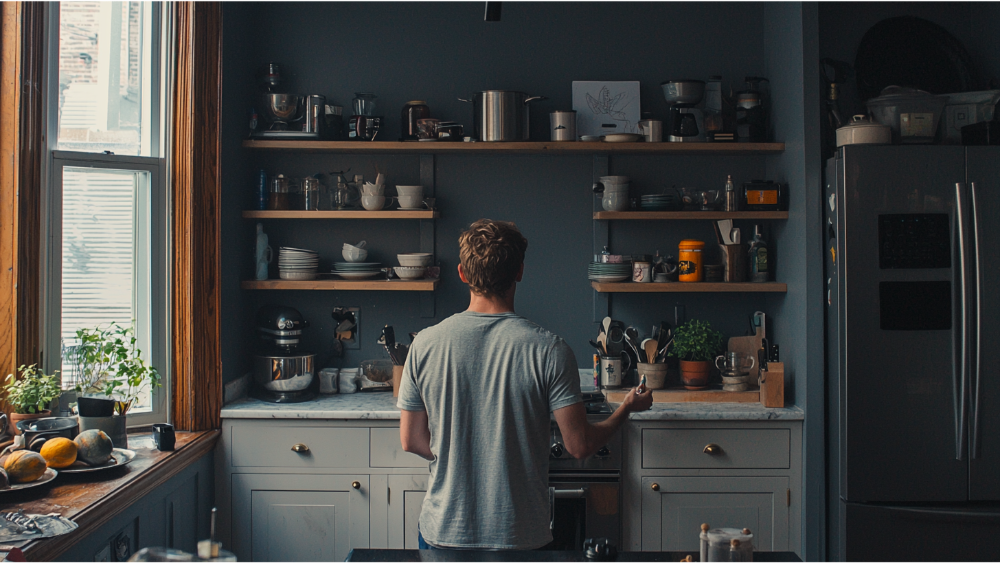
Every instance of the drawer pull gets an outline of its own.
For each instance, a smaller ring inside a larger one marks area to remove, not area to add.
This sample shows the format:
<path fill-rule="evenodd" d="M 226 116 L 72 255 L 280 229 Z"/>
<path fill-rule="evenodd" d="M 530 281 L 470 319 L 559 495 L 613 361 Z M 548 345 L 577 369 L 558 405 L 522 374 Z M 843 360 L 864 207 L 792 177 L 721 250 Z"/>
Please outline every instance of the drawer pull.
<path fill-rule="evenodd" d="M 300 443 L 292 445 L 291 449 L 293 452 L 300 453 L 306 453 L 310 451 L 307 445 Z"/>
<path fill-rule="evenodd" d="M 362 484 L 358 481 L 353 481 L 351 484 L 352 488 L 356 489 L 360 489 L 361 485 Z"/>
<path fill-rule="evenodd" d="M 660 489 L 660 485 L 657 483 L 652 483 L 651 488 L 654 491 L 659 491 Z"/>
<path fill-rule="evenodd" d="M 722 453 L 722 449 L 719 445 L 715 444 L 707 444 L 703 450 L 704 453 L 711 455 L 716 455 Z"/>

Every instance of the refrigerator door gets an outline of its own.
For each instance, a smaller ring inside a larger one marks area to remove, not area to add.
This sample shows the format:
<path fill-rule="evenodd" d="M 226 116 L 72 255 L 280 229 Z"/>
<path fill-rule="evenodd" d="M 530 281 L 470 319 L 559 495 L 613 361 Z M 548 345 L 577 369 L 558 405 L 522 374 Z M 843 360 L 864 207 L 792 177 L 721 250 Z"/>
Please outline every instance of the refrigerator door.
<path fill-rule="evenodd" d="M 841 498 L 853 502 L 962 501 L 968 500 L 968 467 L 966 457 L 965 386 L 959 365 L 963 347 L 962 292 L 956 214 L 956 184 L 965 181 L 964 148 L 958 147 L 845 146 L 840 164 L 843 180 L 837 195 L 840 218 L 838 269 L 844 359 L 840 369 L 841 408 L 840 435 L 842 455 L 840 462 Z"/>
<path fill-rule="evenodd" d="M 991 354 L 996 348 L 993 344 L 994 335 L 1000 334 L 1000 318 L 996 317 L 1000 309 L 1000 238 L 996 230 L 996 218 L 1000 216 L 1000 147 L 967 147 L 967 157 L 970 200 L 973 190 L 979 218 L 977 244 L 974 249 L 974 257 L 978 257 L 979 271 L 975 277 L 979 285 L 979 300 L 974 312 L 984 312 L 979 317 L 979 332 L 981 344 L 979 351 L 983 364 L 972 363 L 970 423 L 970 500 L 1000 501 L 1000 365 Z"/>
<path fill-rule="evenodd" d="M 997 548 L 992 538 L 1000 536 L 1000 507 L 994 506 L 975 507 L 909 506 L 892 506 L 845 503 L 843 508 L 846 513 L 846 561 L 997 561 Z"/>

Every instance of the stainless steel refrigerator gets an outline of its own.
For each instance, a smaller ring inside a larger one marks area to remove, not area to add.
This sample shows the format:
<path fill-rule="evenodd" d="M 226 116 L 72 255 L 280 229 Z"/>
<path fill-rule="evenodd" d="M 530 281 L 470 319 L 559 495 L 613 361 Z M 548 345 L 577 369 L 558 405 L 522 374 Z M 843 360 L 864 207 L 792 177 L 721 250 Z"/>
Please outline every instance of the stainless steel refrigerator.
<path fill-rule="evenodd" d="M 1000 384 L 1000 274 L 1000 147 L 920 146 L 846 146 L 827 162 L 824 208 L 827 297 L 827 410 L 828 558 L 835 560 L 1000 560 Z"/>

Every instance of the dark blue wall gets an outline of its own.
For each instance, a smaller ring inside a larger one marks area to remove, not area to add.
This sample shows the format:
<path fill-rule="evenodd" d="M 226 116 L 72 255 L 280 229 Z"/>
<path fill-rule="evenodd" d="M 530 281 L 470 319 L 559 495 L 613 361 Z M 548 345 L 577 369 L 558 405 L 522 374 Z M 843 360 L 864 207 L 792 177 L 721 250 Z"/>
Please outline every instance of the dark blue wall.
<path fill-rule="evenodd" d="M 348 107 L 355 91 L 375 91 L 387 122 L 387 139 L 397 139 L 400 106 L 410 99 L 426 99 L 433 116 L 470 123 L 471 108 L 456 98 L 484 88 L 516 89 L 550 98 L 532 105 L 532 140 L 548 140 L 548 111 L 570 108 L 572 80 L 641 80 L 642 109 L 664 119 L 667 109 L 658 84 L 664 80 L 720 74 L 739 89 L 741 76 L 765 73 L 762 5 L 745 3 L 506 3 L 501 23 L 483 22 L 483 3 L 225 3 L 224 182 L 225 278 L 224 377 L 228 381 L 247 371 L 246 351 L 253 342 L 248 314 L 264 303 L 284 303 L 298 308 L 314 323 L 305 343 L 324 355 L 332 335 L 331 308 L 338 305 L 362 307 L 362 349 L 348 352 L 346 365 L 384 354 L 375 343 L 378 327 L 390 322 L 399 333 L 417 330 L 466 308 L 467 292 L 455 273 L 458 233 L 481 216 L 515 221 L 529 240 L 525 278 L 517 293 L 517 311 L 566 338 L 583 366 L 589 365 L 591 350 L 586 341 L 596 335 L 592 292 L 586 279 L 586 265 L 593 254 L 592 159 L 586 156 L 435 156 L 436 194 L 443 216 L 436 224 L 436 246 L 444 277 L 436 296 L 436 318 L 420 318 L 418 294 L 370 292 L 251 292 L 238 290 L 238 280 L 250 277 L 253 222 L 241 219 L 238 212 L 252 205 L 255 170 L 297 176 L 346 169 L 373 177 L 375 166 L 388 171 L 389 184 L 419 182 L 419 160 L 416 156 L 309 154 L 250 151 L 240 147 L 248 107 L 253 101 L 255 71 L 263 62 L 279 62 L 290 72 L 289 91 L 324 94 L 331 101 Z M 305 246 L 319 251 L 324 266 L 337 258 L 342 242 L 367 239 L 373 258 L 393 265 L 395 253 L 418 250 L 418 225 L 403 221 L 265 221 L 272 246 Z M 634 195 L 658 192 L 671 185 L 721 188 L 728 173 L 739 182 L 768 175 L 764 157 L 612 156 L 611 173 L 632 176 Z M 748 314 L 771 307 L 781 295 L 612 295 L 612 316 L 645 331 L 657 320 L 673 320 L 674 303 L 685 304 L 688 317 L 707 319 L 730 336 L 745 334 Z M 708 221 L 612 223 L 610 232 L 613 252 L 675 254 L 678 241 L 685 238 L 715 239 Z M 709 263 L 718 260 L 714 245 L 708 245 Z M 782 256 L 781 240 L 774 242 L 776 255 Z M 741 225 L 748 236 L 753 224 Z"/>

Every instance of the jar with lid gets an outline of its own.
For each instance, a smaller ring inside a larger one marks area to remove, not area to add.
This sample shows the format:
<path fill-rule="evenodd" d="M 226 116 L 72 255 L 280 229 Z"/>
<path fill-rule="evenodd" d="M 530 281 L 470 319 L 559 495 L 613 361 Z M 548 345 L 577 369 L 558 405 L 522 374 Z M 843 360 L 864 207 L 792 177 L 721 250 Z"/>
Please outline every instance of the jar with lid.
<path fill-rule="evenodd" d="M 418 131 L 417 120 L 430 118 L 430 110 L 425 101 L 408 101 L 402 108 L 400 125 L 401 127 L 401 140 L 405 141 L 418 139 Z"/>
<path fill-rule="evenodd" d="M 703 260 L 702 256 L 705 245 L 703 241 L 687 239 L 689 240 L 682 240 L 679 244 L 678 280 L 681 282 L 699 282 L 703 280 Z"/>
<path fill-rule="evenodd" d="M 753 535 L 749 529 L 725 528 L 716 528 L 707 531 L 707 562 L 727 562 L 731 561 L 744 562 L 749 562 L 753 560 Z"/>
<path fill-rule="evenodd" d="M 277 174 L 270 182 L 270 186 L 267 210 L 289 210 L 291 207 L 290 195 L 291 197 L 291 184 L 288 179 L 282 174 Z"/>

